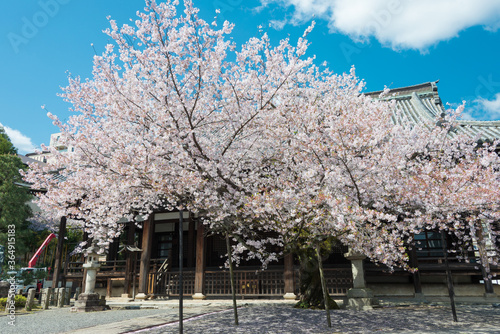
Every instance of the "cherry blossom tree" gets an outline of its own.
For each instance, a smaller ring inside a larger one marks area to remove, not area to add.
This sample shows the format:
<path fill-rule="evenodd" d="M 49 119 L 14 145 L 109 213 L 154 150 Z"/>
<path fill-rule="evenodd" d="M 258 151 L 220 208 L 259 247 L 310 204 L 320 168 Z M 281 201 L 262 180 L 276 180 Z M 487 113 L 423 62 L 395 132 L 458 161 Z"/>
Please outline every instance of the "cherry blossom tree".
<path fill-rule="evenodd" d="M 473 252 L 477 249 L 485 280 L 489 285 L 492 277 L 490 271 L 490 265 L 497 265 L 500 253 L 499 245 L 500 197 L 499 187 L 500 183 L 500 161 L 498 152 L 499 142 L 484 142 L 478 138 L 472 138 L 463 133 L 457 131 L 458 125 L 455 121 L 457 114 L 451 116 L 442 123 L 438 129 L 428 133 L 427 144 L 419 147 L 413 154 L 410 168 L 405 167 L 405 171 L 411 172 L 411 182 L 404 185 L 413 196 L 413 201 L 419 204 L 419 220 L 426 219 L 428 229 L 438 229 L 455 236 L 457 242 L 453 244 L 453 253 L 462 248 L 462 254 L 458 256 L 468 262 L 468 253 Z"/>
<path fill-rule="evenodd" d="M 273 48 L 266 34 L 250 40 L 236 52 L 234 44 L 225 37 L 233 28 L 227 21 L 219 31 L 199 18 L 190 0 L 185 2 L 184 15 L 177 15 L 177 2 L 156 3 L 148 0 L 145 13 L 140 13 L 134 28 L 126 24 L 120 28 L 110 19 L 111 28 L 105 32 L 116 42 L 107 46 L 103 56 L 95 56 L 93 79 L 84 82 L 77 77 L 70 77 L 70 84 L 61 95 L 72 104 L 75 115 L 64 125 L 55 116 L 49 115 L 60 128 L 67 145 L 76 148 L 72 154 L 52 153 L 57 157 L 56 162 L 45 169 L 35 169 L 27 178 L 36 186 L 48 189 L 47 194 L 40 197 L 40 205 L 54 216 L 65 215 L 82 220 L 89 235 L 104 251 L 113 238 L 120 234 L 118 220 L 124 217 L 132 219 L 138 214 L 147 215 L 158 209 L 186 208 L 194 212 L 203 210 L 213 230 L 226 235 L 237 233 L 235 216 L 247 197 L 260 191 L 266 161 L 275 160 L 274 137 L 268 135 L 273 131 L 277 113 L 287 108 L 281 101 L 287 98 L 299 84 L 307 84 L 308 70 L 318 71 L 312 65 L 312 59 L 302 59 L 307 46 L 305 35 L 293 46 L 286 39 Z M 58 170 L 60 176 L 57 180 L 47 173 L 51 170 Z M 228 52 L 234 60 L 228 61 Z"/>
<path fill-rule="evenodd" d="M 477 245 L 482 256 L 482 262 L 488 272 L 488 263 L 498 264 L 498 249 L 488 252 L 484 251 L 487 237 L 498 233 L 499 207 L 498 195 L 499 183 L 499 159 L 495 151 L 498 144 L 478 146 L 477 139 L 456 133 L 456 116 L 462 110 L 450 111 L 448 116 L 438 124 L 414 124 L 403 118 L 396 126 L 389 118 L 403 116 L 394 113 L 394 106 L 375 102 L 359 94 L 360 89 L 353 75 L 343 87 L 343 92 L 351 91 L 346 102 L 334 94 L 321 95 L 317 113 L 300 113 L 300 122 L 292 121 L 282 122 L 288 124 L 301 124 L 287 134 L 280 133 L 280 138 L 287 138 L 291 152 L 283 155 L 291 158 L 280 160 L 282 171 L 269 191 L 256 194 L 249 205 L 248 215 L 254 220 L 272 221 L 287 248 L 308 250 L 309 258 L 315 258 L 313 249 L 319 250 L 319 245 L 330 246 L 333 238 L 350 248 L 390 267 L 397 266 L 409 269 L 406 248 L 411 244 L 413 234 L 426 229 L 439 229 L 457 235 L 459 239 Z M 308 305 L 325 303 L 317 280 L 305 285 L 301 303 Z M 295 101 L 298 110 L 308 110 L 307 106 Z"/>
<path fill-rule="evenodd" d="M 34 165 L 25 178 L 37 188 L 48 189 L 38 200 L 42 209 L 53 217 L 67 216 L 78 220 L 104 253 L 111 240 L 121 233 L 118 221 L 123 218 L 131 220 L 162 209 L 183 209 L 202 213 L 210 229 L 234 240 L 229 264 L 243 256 L 259 258 L 265 265 L 282 254 L 275 247 L 284 247 L 285 252 L 309 249 L 319 252 L 335 240 L 385 265 L 407 267 L 406 247 L 413 234 L 423 229 L 439 227 L 472 238 L 494 232 L 490 225 L 498 218 L 498 159 L 493 145 L 479 147 L 474 139 L 453 134 L 453 117 L 438 126 L 430 124 L 393 123 L 394 105 L 382 98 L 375 100 L 362 94 L 364 83 L 352 73 L 338 75 L 305 56 L 311 25 L 294 45 L 287 38 L 274 47 L 266 33 L 238 47 L 229 37 L 233 25 L 225 21 L 220 28 L 201 19 L 191 1 L 184 1 L 184 13 L 178 13 L 178 1 L 159 3 L 149 1 L 134 24 L 119 26 L 110 18 L 111 28 L 105 31 L 115 43 L 107 45 L 103 54 L 94 56 L 93 78 L 85 80 L 71 76 L 62 96 L 72 104 L 73 115 L 64 125 L 54 115 L 48 114 L 61 129 L 63 141 L 75 151 L 71 153 L 53 152 L 56 161 L 43 169 Z M 478 225 L 489 226 L 478 235 Z"/>

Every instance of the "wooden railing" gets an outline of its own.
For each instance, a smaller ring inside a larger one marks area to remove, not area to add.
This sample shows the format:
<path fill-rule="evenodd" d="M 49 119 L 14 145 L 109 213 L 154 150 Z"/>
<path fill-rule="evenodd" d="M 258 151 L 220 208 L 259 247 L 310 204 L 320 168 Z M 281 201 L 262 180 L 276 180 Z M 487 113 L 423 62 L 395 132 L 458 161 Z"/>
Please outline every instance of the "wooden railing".
<path fill-rule="evenodd" d="M 264 296 L 271 297 L 282 296 L 285 294 L 284 287 L 284 276 L 283 269 L 270 269 L 263 271 L 237 269 L 234 273 L 235 274 L 236 294 L 240 297 L 249 297 Z M 173 272 L 162 273 L 154 272 L 149 274 L 148 285 L 148 292 L 156 297 L 169 296 L 178 296 L 179 292 L 178 288 L 179 284 L 179 272 Z M 205 271 L 204 292 L 206 296 L 227 296 L 231 295 L 231 287 L 229 271 L 224 270 L 210 270 Z M 348 289 L 352 287 L 352 276 L 350 268 L 325 268 L 325 276 L 330 296 L 346 296 Z M 188 295 L 194 294 L 194 285 L 195 275 L 194 271 L 183 271 L 183 294 Z M 295 281 L 295 293 L 298 293 L 299 282 L 298 269 L 294 271 Z"/>
<path fill-rule="evenodd" d="M 112 274 L 116 276 L 121 275 L 125 276 L 126 266 L 126 260 L 115 260 L 111 261 L 99 261 L 100 267 L 98 272 L 98 276 L 104 276 Z M 65 269 L 64 274 L 68 276 L 72 276 L 76 277 L 81 276 L 83 277 L 84 268 L 83 267 L 84 262 L 77 261 L 75 262 L 69 262 Z M 136 272 L 139 273 L 139 262 L 137 262 Z M 152 263 L 151 267 L 153 267 L 157 263 Z"/>
<path fill-rule="evenodd" d="M 284 295 L 284 289 L 283 270 L 273 270 L 268 270 L 263 271 L 249 270 L 234 270 L 235 280 L 236 294 L 240 296 L 275 296 Z M 206 295 L 231 295 L 231 288 L 229 272 L 227 271 L 205 271 L 205 291 Z"/>
<path fill-rule="evenodd" d="M 65 268 L 65 275 L 83 275 L 83 266 L 84 262 L 77 261 L 75 262 L 69 262 Z"/>
<path fill-rule="evenodd" d="M 150 273 L 157 272 L 158 270 L 165 261 L 165 259 L 151 259 L 150 262 L 150 267 L 149 271 Z"/>
<path fill-rule="evenodd" d="M 345 296 L 350 288 L 352 288 L 353 284 L 352 279 L 352 272 L 351 268 L 325 268 L 324 272 L 326 283 L 330 296 Z"/>
<path fill-rule="evenodd" d="M 448 259 L 450 269 L 454 275 L 465 275 L 467 276 L 482 275 L 480 262 L 478 258 L 474 257 L 470 257 L 467 262 L 450 255 Z M 418 269 L 421 275 L 445 275 L 445 260 L 443 256 L 439 257 L 418 257 Z M 390 275 L 411 275 L 411 273 L 400 268 L 395 268 L 395 270 L 391 272 L 385 265 L 379 265 L 369 262 L 365 262 L 365 271 L 367 276 Z M 500 266 L 496 265 L 490 265 L 490 272 L 500 274 Z"/>
<path fill-rule="evenodd" d="M 148 279 L 148 293 L 156 297 L 175 296 L 179 296 L 179 271 L 174 272 L 158 273 L 159 272 L 150 273 Z M 183 271 L 183 294 L 188 295 L 194 294 L 194 283 L 195 271 Z"/>
<path fill-rule="evenodd" d="M 115 260 L 111 261 L 105 261 L 99 262 L 101 265 L 100 269 L 99 267 L 99 272 L 105 272 L 109 271 L 118 272 L 123 272 L 123 274 L 126 270 L 126 260 Z"/>

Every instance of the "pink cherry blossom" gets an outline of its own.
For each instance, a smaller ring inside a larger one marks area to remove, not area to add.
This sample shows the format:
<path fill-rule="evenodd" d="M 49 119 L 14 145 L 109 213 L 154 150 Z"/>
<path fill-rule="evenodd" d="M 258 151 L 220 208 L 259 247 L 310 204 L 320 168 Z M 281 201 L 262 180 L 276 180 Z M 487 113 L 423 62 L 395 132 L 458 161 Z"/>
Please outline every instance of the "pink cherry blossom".
<path fill-rule="evenodd" d="M 186 209 L 202 215 L 206 224 L 215 232 L 228 232 L 236 242 L 233 255 L 259 258 L 265 265 L 281 255 L 276 249 L 293 248 L 296 242 L 311 246 L 333 236 L 352 249 L 390 266 L 407 266 L 406 247 L 413 234 L 426 229 L 445 229 L 463 239 L 481 243 L 499 231 L 492 228 L 499 219 L 499 159 L 494 150 L 497 144 L 478 146 L 476 139 L 453 133 L 455 115 L 451 113 L 442 125 L 414 124 L 398 115 L 387 91 L 377 100 L 362 94 L 364 83 L 353 73 L 336 74 L 325 68 L 315 66 L 313 57 L 305 58 L 311 26 L 295 44 L 285 38 L 274 47 L 267 33 L 238 46 L 229 38 L 233 25 L 227 22 L 219 29 L 201 19 L 191 1 L 184 1 L 184 11 L 179 14 L 177 1 L 150 2 L 132 26 L 120 26 L 112 19 L 106 33 L 115 42 L 106 46 L 102 55 L 95 56 L 92 79 L 71 77 L 61 96 L 72 105 L 73 116 L 64 124 L 54 116 L 49 115 L 60 128 L 63 142 L 76 149 L 71 153 L 54 152 L 56 161 L 44 168 L 35 166 L 24 177 L 36 188 L 48 190 L 37 199 L 39 205 L 49 217 L 67 216 L 87 231 L 104 252 L 113 238 L 120 235 L 120 221 L 146 217 L 156 210 Z M 497 263 L 498 251 L 483 257 L 483 262 Z M 402 120 L 395 125 L 393 118 Z"/>

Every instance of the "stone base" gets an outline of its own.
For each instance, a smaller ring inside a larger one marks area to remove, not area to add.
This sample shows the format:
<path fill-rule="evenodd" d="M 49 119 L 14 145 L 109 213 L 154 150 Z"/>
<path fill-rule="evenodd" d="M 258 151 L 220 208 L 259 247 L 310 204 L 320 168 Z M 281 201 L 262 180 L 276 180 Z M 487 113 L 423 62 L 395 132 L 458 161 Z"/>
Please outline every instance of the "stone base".
<path fill-rule="evenodd" d="M 348 301 L 347 309 L 355 310 L 358 311 L 365 310 L 369 310 L 373 309 L 371 299 L 367 298 L 349 298 Z"/>
<path fill-rule="evenodd" d="M 374 295 L 371 289 L 365 288 L 352 288 L 348 290 L 347 297 L 350 298 L 370 298 L 370 299 L 374 297 Z"/>
<path fill-rule="evenodd" d="M 414 293 L 414 297 L 415 301 L 423 303 L 427 302 L 427 301 L 424 294 L 422 293 Z"/>
<path fill-rule="evenodd" d="M 485 293 L 484 296 L 487 299 L 496 299 L 498 297 L 496 293 Z"/>
<path fill-rule="evenodd" d="M 143 293 L 138 293 L 135 297 L 135 299 L 145 300 L 149 298 L 149 296 Z"/>
<path fill-rule="evenodd" d="M 129 294 L 124 293 L 123 295 L 122 293 L 120 297 L 113 297 L 108 300 L 113 300 L 115 302 L 121 302 L 126 303 L 124 302 L 129 302 L 133 301 L 133 297 L 132 299 Z"/>
<path fill-rule="evenodd" d="M 374 307 L 371 306 L 376 304 L 374 298 L 373 292 L 369 289 L 363 288 L 353 288 L 349 289 L 347 294 L 348 300 L 347 308 L 359 311 L 362 310 L 370 310 Z"/>
<path fill-rule="evenodd" d="M 296 300 L 297 298 L 297 296 L 293 293 L 287 293 L 282 297 L 286 300 Z"/>
<path fill-rule="evenodd" d="M 195 300 L 202 300 L 206 299 L 206 296 L 204 294 L 200 293 L 194 293 L 196 294 L 192 295 L 192 298 Z"/>
<path fill-rule="evenodd" d="M 88 294 L 84 293 L 80 294 L 77 301 L 75 301 L 75 306 L 73 310 L 77 312 L 85 312 L 102 311 L 110 309 L 106 304 L 105 299 L 101 299 L 99 294 L 95 293 Z"/>

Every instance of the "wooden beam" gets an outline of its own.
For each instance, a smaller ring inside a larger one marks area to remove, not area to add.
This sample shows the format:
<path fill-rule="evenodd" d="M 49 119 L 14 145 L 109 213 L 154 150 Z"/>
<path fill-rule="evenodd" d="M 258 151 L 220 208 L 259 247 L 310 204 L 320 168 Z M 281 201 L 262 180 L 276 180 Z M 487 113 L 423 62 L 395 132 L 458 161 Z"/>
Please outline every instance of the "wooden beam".
<path fill-rule="evenodd" d="M 293 255 L 294 254 L 290 253 L 284 256 L 284 291 L 286 296 L 291 296 L 295 294 L 295 290 L 293 266 Z"/>
<path fill-rule="evenodd" d="M 112 282 L 111 278 L 108 278 L 107 281 L 107 289 L 106 298 L 110 298 L 112 293 Z"/>
<path fill-rule="evenodd" d="M 192 247 L 195 245 L 195 222 L 190 213 L 189 220 L 188 241 L 188 246 L 187 263 L 187 267 L 190 268 L 194 267 L 195 259 L 195 253 L 194 248 L 196 247 Z"/>
<path fill-rule="evenodd" d="M 139 294 L 147 294 L 148 276 L 149 272 L 151 252 L 152 244 L 152 240 L 154 228 L 154 214 L 151 214 L 147 220 L 143 222 L 143 226 L 142 247 L 141 245 L 142 250 L 140 262 L 140 268 L 139 285 L 138 289 Z"/>
<path fill-rule="evenodd" d="M 205 245 L 204 226 L 202 222 L 198 220 L 198 226 L 196 236 L 196 256 L 195 277 L 195 281 L 194 292 L 196 297 L 192 298 L 204 299 L 204 285 L 205 263 Z"/>
<path fill-rule="evenodd" d="M 56 288 L 58 287 L 58 283 L 60 276 L 61 265 L 62 259 L 63 246 L 65 234 L 66 226 L 66 218 L 64 215 L 60 220 L 58 240 L 56 251 L 56 254 L 54 268 L 52 284 L 52 288 Z"/>

